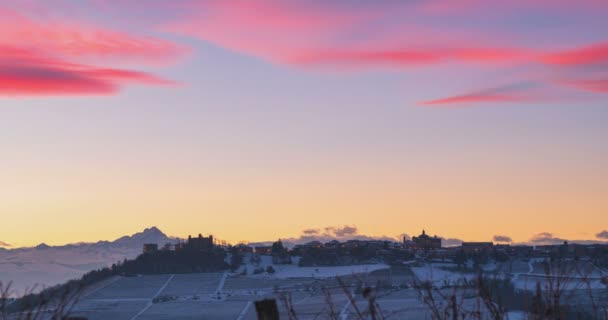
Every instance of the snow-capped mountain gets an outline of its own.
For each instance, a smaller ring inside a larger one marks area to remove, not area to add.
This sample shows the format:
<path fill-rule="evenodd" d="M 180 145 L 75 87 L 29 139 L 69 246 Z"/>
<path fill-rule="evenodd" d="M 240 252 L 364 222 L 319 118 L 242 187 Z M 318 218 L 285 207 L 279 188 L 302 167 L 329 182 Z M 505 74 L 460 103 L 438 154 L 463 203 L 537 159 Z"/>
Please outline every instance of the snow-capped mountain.
<path fill-rule="evenodd" d="M 130 236 L 125 236 L 113 241 L 101 241 L 94 243 L 82 243 L 59 246 L 52 246 L 42 243 L 34 247 L 9 249 L 0 249 L 0 280 L 4 283 L 12 282 L 13 295 L 19 295 L 31 289 L 37 291 L 44 287 L 55 285 L 76 278 L 89 271 L 110 265 L 115 262 L 133 258 L 140 254 L 144 243 L 156 243 L 160 245 L 177 242 L 177 238 L 169 237 L 157 228 L 152 227 Z"/>

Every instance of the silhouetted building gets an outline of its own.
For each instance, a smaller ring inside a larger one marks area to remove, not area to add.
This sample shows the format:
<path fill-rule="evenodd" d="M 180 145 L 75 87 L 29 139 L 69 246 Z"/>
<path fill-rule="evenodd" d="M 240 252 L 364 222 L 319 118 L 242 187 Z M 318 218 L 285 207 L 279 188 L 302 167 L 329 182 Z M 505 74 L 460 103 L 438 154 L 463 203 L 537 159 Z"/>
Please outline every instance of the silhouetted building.
<path fill-rule="evenodd" d="M 272 246 L 255 246 L 255 253 L 259 255 L 268 255 L 272 254 Z"/>
<path fill-rule="evenodd" d="M 189 236 L 186 244 L 186 248 L 189 250 L 201 251 L 202 250 L 212 250 L 214 245 L 213 242 L 213 236 L 210 235 L 209 237 L 204 237 L 200 234 L 195 238 Z"/>
<path fill-rule="evenodd" d="M 462 250 L 466 253 L 483 252 L 488 252 L 492 250 L 494 246 L 492 242 L 463 242 L 461 246 Z"/>
<path fill-rule="evenodd" d="M 317 240 L 313 241 L 303 244 L 304 247 L 313 248 L 321 248 L 325 245 L 319 241 L 315 241 Z"/>
<path fill-rule="evenodd" d="M 253 253 L 253 247 L 248 246 L 244 244 L 239 244 L 234 247 L 238 252 L 243 253 Z"/>
<path fill-rule="evenodd" d="M 143 247 L 143 252 L 144 254 L 148 253 L 152 253 L 158 251 L 158 245 L 156 244 L 144 244 Z"/>
<path fill-rule="evenodd" d="M 408 243 L 405 244 L 412 249 L 427 250 L 441 249 L 441 239 L 436 236 L 431 237 L 426 234 L 424 229 L 421 234 L 416 237 L 412 237 L 412 240 Z"/>
<path fill-rule="evenodd" d="M 181 251 L 186 249 L 186 243 L 182 242 L 181 242 L 174 244 L 174 250 L 177 251 Z"/>
<path fill-rule="evenodd" d="M 354 248 L 361 247 L 362 245 L 362 241 L 354 239 L 350 240 L 348 240 L 344 243 L 344 247 L 351 249 Z"/>
<path fill-rule="evenodd" d="M 337 240 L 333 240 L 324 244 L 324 247 L 329 248 L 337 248 L 341 247 L 341 243 Z"/>

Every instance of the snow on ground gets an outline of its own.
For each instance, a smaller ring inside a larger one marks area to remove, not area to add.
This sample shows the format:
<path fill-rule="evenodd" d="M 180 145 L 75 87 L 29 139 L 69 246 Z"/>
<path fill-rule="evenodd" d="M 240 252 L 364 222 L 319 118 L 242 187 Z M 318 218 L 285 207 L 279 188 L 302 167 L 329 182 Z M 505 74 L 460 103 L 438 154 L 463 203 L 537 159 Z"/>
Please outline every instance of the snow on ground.
<path fill-rule="evenodd" d="M 389 267 L 385 265 L 368 265 L 337 267 L 301 268 L 296 265 L 280 265 L 276 267 L 283 276 L 275 274 L 244 275 L 221 273 L 180 274 L 174 275 L 147 275 L 132 277 L 117 277 L 111 282 L 98 288 L 93 293 L 88 295 L 76 306 L 74 314 L 84 316 L 94 320 L 101 319 L 127 320 L 182 319 L 255 319 L 255 311 L 252 305 L 253 301 L 269 297 L 277 298 L 274 292 L 279 287 L 292 293 L 294 305 L 300 314 L 306 314 L 324 312 L 327 303 L 322 291 L 317 288 L 324 286 L 336 286 L 335 280 L 329 279 L 335 275 L 347 275 L 355 273 L 369 272 Z M 335 288 L 333 300 L 340 307 L 347 305 L 347 300 L 340 288 Z M 214 299 L 209 292 L 222 291 L 222 299 Z M 171 299 L 154 301 L 154 297 L 167 297 Z M 312 285 L 316 285 L 316 290 L 304 290 Z M 311 279 L 311 269 L 317 278 Z M 347 307 L 347 314 L 354 315 Z M 295 272 L 300 268 L 302 273 Z M 286 319 L 288 315 L 282 311 Z M 364 299 L 357 295 L 358 300 Z"/>
<path fill-rule="evenodd" d="M 411 267 L 412 272 L 417 276 L 420 281 L 429 281 L 437 285 L 453 285 L 460 284 L 466 282 L 471 281 L 475 278 L 475 274 L 471 273 L 466 273 L 450 271 L 441 267 L 446 267 L 442 264 L 428 264 L 421 267 Z"/>
<path fill-rule="evenodd" d="M 246 270 L 248 276 L 266 278 L 286 279 L 291 278 L 328 278 L 338 276 L 342 276 L 372 272 L 378 270 L 387 269 L 390 267 L 385 264 L 368 264 L 360 265 L 338 266 L 308 267 L 298 267 L 299 257 L 292 257 L 292 264 L 273 264 L 271 255 L 261 255 L 258 265 L 251 263 L 251 255 L 246 255 L 244 259 L 243 264 L 235 273 L 240 273 Z M 265 270 L 268 266 L 272 266 L 275 271 L 274 275 L 265 272 L 255 275 L 253 270 L 261 268 Z"/>
<path fill-rule="evenodd" d="M 321 288 L 330 288 L 332 301 L 336 311 L 351 319 L 355 319 L 356 315 L 341 287 L 337 287 L 335 279 L 330 278 L 337 274 L 347 275 L 353 273 L 368 272 L 388 268 L 385 264 L 337 267 L 305 267 L 301 268 L 296 265 L 275 265 L 276 273 L 252 275 L 230 274 L 224 278 L 224 273 L 179 274 L 174 276 L 166 275 L 150 275 L 134 277 L 120 277 L 98 288 L 91 294 L 84 297 L 77 306 L 74 314 L 86 316 L 90 319 L 136 320 L 175 319 L 255 319 L 255 309 L 252 302 L 265 298 L 279 298 L 275 291 L 289 292 L 296 312 L 300 319 L 308 319 L 305 315 L 324 315 L 327 310 L 327 299 Z M 383 311 L 398 319 L 427 319 L 431 317 L 428 310 L 421 302 L 415 289 L 405 288 L 396 291 L 392 290 L 385 295 L 381 295 L 377 301 Z M 448 281 L 456 282 L 463 279 L 472 279 L 475 274 L 450 271 L 451 264 L 433 263 L 420 267 L 410 268 L 421 280 Z M 402 279 L 396 276 L 400 270 L 407 269 L 407 274 L 411 276 L 408 268 L 398 267 L 393 269 L 388 279 L 394 286 L 400 284 Z M 361 295 L 353 291 L 356 304 L 364 309 L 369 302 Z M 477 307 L 475 299 L 465 299 L 463 306 L 468 310 L 473 310 Z M 525 314 L 512 311 L 508 314 L 511 320 L 525 319 Z M 369 275 L 372 280 L 383 279 L 388 271 Z M 153 302 L 153 297 L 173 296 L 174 300 Z M 578 299 L 584 300 L 588 296 L 581 291 L 572 291 Z M 221 299 L 211 297 L 216 290 L 221 290 L 223 295 Z M 289 318 L 283 305 L 278 304 L 283 318 Z M 522 276 L 540 278 L 537 274 L 519 274 Z M 262 263 L 271 263 L 270 259 L 262 259 Z"/>
<path fill-rule="evenodd" d="M 485 272 L 493 272 L 497 270 L 498 268 L 498 266 L 496 262 L 492 262 L 481 266 L 481 269 Z"/>
<path fill-rule="evenodd" d="M 336 266 L 328 267 L 300 267 L 292 265 L 288 265 L 282 266 L 277 270 L 273 276 L 278 279 L 297 278 L 303 278 L 307 277 L 316 278 L 328 278 L 338 276 L 342 276 L 372 272 L 378 270 L 387 269 L 390 267 L 385 264 L 369 264 L 365 265 Z"/>
<path fill-rule="evenodd" d="M 475 273 L 464 273 L 450 270 L 445 267 L 454 266 L 443 263 L 430 263 L 420 267 L 411 267 L 411 269 L 420 281 L 430 281 L 436 285 L 440 286 L 444 286 L 456 285 L 471 281 L 475 279 Z M 512 281 L 516 289 L 523 290 L 535 290 L 537 281 L 541 283 L 541 289 L 548 285 L 550 281 L 547 275 L 538 271 L 542 260 L 537 259 L 526 262 L 522 262 L 521 265 L 526 265 L 525 272 L 508 272 L 504 272 L 513 276 Z M 591 289 L 605 289 L 606 285 L 601 282 L 601 278 L 599 272 L 594 269 L 589 269 L 589 273 L 584 275 L 574 272 L 561 277 L 561 285 L 564 290 Z M 486 272 L 490 272 L 508 268 L 500 267 L 495 264 L 488 264 L 481 267 Z M 557 283 L 556 277 L 552 277 L 553 284 Z M 520 271 L 524 268 L 518 267 Z"/>
<path fill-rule="evenodd" d="M 221 273 L 194 273 L 192 274 L 176 274 L 172 281 L 168 285 L 163 292 L 163 295 L 172 296 L 206 297 L 214 293 L 223 274 Z"/>
<path fill-rule="evenodd" d="M 525 272 L 520 267 L 517 272 L 509 272 L 514 276 L 512 280 L 515 288 L 522 290 L 535 290 L 537 283 L 540 283 L 542 289 L 552 284 L 554 287 L 559 281 L 559 286 L 565 290 L 606 289 L 606 285 L 601 282 L 601 270 L 587 261 L 570 261 L 566 267 L 561 270 L 556 267 L 547 274 L 544 264 L 546 260 L 545 258 L 533 258 L 526 262 L 518 262 L 527 264 L 528 268 Z"/>
<path fill-rule="evenodd" d="M 522 311 L 511 311 L 507 313 L 507 317 L 505 317 L 509 320 L 524 320 L 529 318 L 527 314 L 528 313 L 526 313 Z"/>
<path fill-rule="evenodd" d="M 535 290 L 537 283 L 540 283 L 542 289 L 548 286 L 552 280 L 554 286 L 556 285 L 557 279 L 550 280 L 546 276 L 530 274 L 530 275 L 523 274 L 516 277 L 512 280 L 515 288 L 523 290 Z M 588 279 L 588 284 L 580 278 L 562 278 L 560 285 L 564 290 L 575 290 L 582 289 L 580 290 L 593 289 L 606 289 L 606 285 L 602 283 L 600 279 Z"/>

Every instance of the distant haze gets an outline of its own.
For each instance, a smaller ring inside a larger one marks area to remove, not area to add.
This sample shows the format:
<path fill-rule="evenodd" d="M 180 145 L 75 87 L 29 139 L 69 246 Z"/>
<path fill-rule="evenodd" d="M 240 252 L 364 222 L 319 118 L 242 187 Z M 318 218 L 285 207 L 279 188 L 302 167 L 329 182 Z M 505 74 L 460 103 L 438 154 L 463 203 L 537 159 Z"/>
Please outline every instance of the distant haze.
<path fill-rule="evenodd" d="M 45 287 L 62 283 L 68 280 L 78 278 L 83 274 L 91 270 L 109 266 L 113 263 L 127 259 L 131 259 L 140 254 L 144 243 L 156 243 L 160 245 L 176 242 L 176 238 L 170 238 L 157 228 L 151 227 L 130 236 L 124 236 L 113 241 L 101 241 L 93 243 L 83 243 L 60 246 L 50 246 L 43 243 L 31 248 L 21 248 L 10 250 L 0 250 L 0 280 L 5 284 L 12 281 L 13 294 L 20 295 L 30 290 L 38 291 Z"/>

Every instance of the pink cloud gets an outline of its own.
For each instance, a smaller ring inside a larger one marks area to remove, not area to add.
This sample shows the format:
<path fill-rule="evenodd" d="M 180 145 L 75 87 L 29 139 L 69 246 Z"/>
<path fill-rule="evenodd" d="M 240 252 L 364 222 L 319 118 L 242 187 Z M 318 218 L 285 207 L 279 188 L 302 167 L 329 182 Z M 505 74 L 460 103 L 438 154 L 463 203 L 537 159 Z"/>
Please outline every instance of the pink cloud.
<path fill-rule="evenodd" d="M 253 56 L 275 63 L 305 67 L 348 67 L 348 69 L 382 67 L 399 68 L 415 66 L 421 67 L 442 64 L 482 64 L 494 67 L 509 67 L 515 64 L 528 64 L 533 70 L 551 73 L 555 65 L 566 64 L 597 63 L 606 60 L 606 46 L 601 44 L 584 48 L 545 53 L 548 49 L 530 44 L 528 35 L 506 29 L 470 27 L 469 22 L 486 15 L 498 15 L 505 12 L 514 12 L 523 8 L 539 14 L 547 12 L 558 14 L 570 12 L 585 16 L 607 6 L 605 1 L 585 0 L 575 3 L 564 0 L 530 2 L 522 0 L 499 1 L 466 0 L 462 1 L 431 0 L 412 3 L 395 2 L 376 6 L 348 5 L 339 2 L 241 1 L 229 1 L 189 2 L 184 6 L 190 9 L 179 21 L 167 24 L 163 30 L 195 37 L 233 51 Z M 520 92 L 496 90 L 487 90 L 422 102 L 423 105 L 448 105 L 530 101 L 536 98 Z M 598 91 L 603 90 L 602 84 L 597 82 L 584 82 L 577 85 L 580 89 Z M 448 20 L 431 20 L 446 14 L 457 14 Z M 521 79 L 526 79 L 526 75 L 521 73 Z"/>
<path fill-rule="evenodd" d="M 33 48 L 47 52 L 57 56 L 79 58 L 125 59 L 142 63 L 164 63 L 174 60 L 184 53 L 186 49 L 175 44 L 155 37 L 134 35 L 105 28 L 96 27 L 87 23 L 71 21 L 42 20 L 38 21 L 30 18 L 25 15 L 15 11 L 0 8 L 0 44 Z"/>
<path fill-rule="evenodd" d="M 52 95 L 107 95 L 116 93 L 123 85 L 135 83 L 157 85 L 169 85 L 174 83 L 143 72 L 110 68 L 99 68 L 86 65 L 70 63 L 56 58 L 44 56 L 29 50 L 7 47 L 0 47 L 1 54 L 0 59 L 0 95 L 13 96 Z"/>
<path fill-rule="evenodd" d="M 542 56 L 542 61 L 547 64 L 558 70 L 562 79 L 556 80 L 553 82 L 560 84 L 576 88 L 583 91 L 599 93 L 608 93 L 608 80 L 605 76 L 606 68 L 608 65 L 608 42 L 602 42 L 566 50 L 558 51 Z"/>
<path fill-rule="evenodd" d="M 430 27 L 413 21 L 419 7 L 410 4 L 390 3 L 378 6 L 343 5 L 345 3 L 272 1 L 255 2 L 249 1 L 212 1 L 203 3 L 190 3 L 191 12 L 176 22 L 168 23 L 163 30 L 195 37 L 237 52 L 258 57 L 271 62 L 300 66 L 339 66 L 346 65 L 355 67 L 428 65 L 446 62 L 501 64 L 527 61 L 532 55 L 530 50 L 509 45 L 496 40 L 487 40 L 497 37 L 458 28 L 446 29 L 439 27 Z M 387 24 L 383 23 L 395 17 L 395 12 L 403 12 L 400 23 Z"/>
<path fill-rule="evenodd" d="M 427 49 L 411 50 L 406 49 L 400 50 L 385 50 L 381 48 L 374 50 L 339 50 L 341 49 L 303 52 L 296 56 L 289 58 L 288 62 L 299 65 L 324 65 L 328 64 L 333 65 L 339 64 L 366 66 L 380 66 L 384 65 L 399 66 L 410 66 L 429 65 L 444 62 L 481 63 L 507 63 L 523 61 L 527 54 L 520 50 L 493 48 L 474 48 L 446 49 L 439 49 L 431 48 Z"/>
<path fill-rule="evenodd" d="M 523 9 L 536 14 L 571 12 L 583 17 L 608 6 L 604 0 L 583 0 L 576 2 L 565 0 L 550 0 L 533 1 L 435 0 L 373 4 L 334 1 L 218 1 L 142 2 L 126 0 L 119 5 L 111 1 L 97 1 L 104 14 L 121 18 L 121 24 L 99 24 L 104 20 L 86 21 L 63 15 L 46 15 L 42 18 L 23 5 L 10 10 L 0 8 L 0 46 L 15 48 L 37 53 L 36 57 L 21 61 L 10 69 L 7 61 L 16 59 L 0 51 L 0 63 L 5 63 L 1 81 L 19 88 L 14 90 L 24 94 L 29 90 L 23 83 L 28 79 L 33 82 L 32 92 L 66 94 L 70 89 L 45 82 L 41 74 L 54 75 L 66 82 L 81 79 L 81 93 L 113 93 L 127 84 L 165 85 L 170 83 L 146 73 L 132 70 L 133 65 L 157 66 L 171 65 L 189 49 L 157 36 L 159 31 L 193 37 L 236 52 L 279 64 L 302 67 L 346 66 L 352 69 L 376 67 L 400 68 L 414 66 L 422 67 L 443 64 L 474 64 L 506 69 L 514 64 L 528 64 L 536 71 L 551 72 L 560 66 L 604 63 L 608 61 L 608 45 L 604 43 L 554 52 L 533 43 L 521 29 L 511 26 L 512 21 L 487 22 L 488 17 Z M 531 98 L 516 92 L 488 90 L 427 101 L 423 105 L 443 105 L 488 102 L 518 102 Z M 603 92 L 604 84 L 599 80 L 570 84 L 585 91 Z M 154 16 L 130 22 L 128 12 L 140 12 L 139 17 Z M 83 5 L 70 2 L 60 2 L 67 8 Z M 500 75 L 493 75 L 493 80 L 504 82 Z M 48 5 L 35 3 L 47 10 L 53 10 Z M 560 45 L 567 49 L 569 43 L 565 40 Z M 41 79 L 33 79 L 32 74 L 38 74 Z M 520 79 L 526 79 L 520 71 Z"/>
<path fill-rule="evenodd" d="M 330 50 L 325 51 L 305 52 L 287 59 L 292 63 L 300 65 L 325 64 L 348 64 L 371 65 L 379 65 L 383 64 L 396 65 L 425 65 L 439 62 L 443 58 L 440 56 L 431 52 L 419 51 L 397 50 L 375 51 L 364 51 Z"/>
<path fill-rule="evenodd" d="M 557 52 L 545 55 L 542 57 L 542 61 L 548 64 L 557 65 L 579 65 L 603 63 L 608 63 L 608 42 L 604 42 L 588 46 Z"/>
<path fill-rule="evenodd" d="M 449 51 L 451 57 L 457 60 L 475 62 L 486 62 L 490 63 L 495 62 L 514 62 L 526 60 L 531 56 L 531 52 L 527 52 L 529 50 L 519 49 L 499 48 L 485 47 L 480 48 L 472 47 L 470 48 L 463 48 Z"/>
<path fill-rule="evenodd" d="M 373 10 L 342 10 L 329 6 L 310 5 L 302 2 L 276 1 L 210 1 L 208 2 L 193 2 L 189 4 L 190 10 L 183 18 L 165 25 L 161 30 L 195 37 L 234 51 L 251 55 L 274 62 L 287 63 L 296 56 L 313 48 L 320 48 L 323 44 L 334 45 L 340 36 L 347 30 L 369 19 L 376 14 Z"/>
<path fill-rule="evenodd" d="M 493 102 L 491 103 L 500 102 L 516 102 L 525 101 L 525 99 L 518 97 L 512 96 L 505 94 L 479 93 L 475 93 L 473 94 L 469 94 L 453 96 L 445 98 L 438 99 L 426 101 L 419 103 L 422 105 L 428 106 L 437 105 L 460 104 L 472 103 Z"/>
<path fill-rule="evenodd" d="M 106 95 L 116 93 L 127 84 L 166 85 L 173 83 L 147 73 L 115 67 L 116 65 L 135 64 L 158 65 L 177 60 L 184 51 L 181 47 L 161 39 L 148 36 L 138 36 L 101 27 L 96 27 L 86 23 L 43 18 L 33 19 L 15 10 L 0 8 L 0 95 L 17 96 L 40 95 Z"/>
<path fill-rule="evenodd" d="M 562 81 L 561 83 L 575 87 L 585 91 L 600 93 L 608 93 L 608 79 L 583 79 L 581 80 L 574 80 Z"/>
<path fill-rule="evenodd" d="M 494 14 L 498 15 L 510 12 L 521 12 L 521 10 L 541 10 L 545 12 L 566 12 L 589 11 L 608 8 L 608 3 L 603 0 L 581 0 L 577 1 L 565 0 L 513 0 L 509 1 L 491 0 L 460 0 L 456 1 L 446 0 L 429 0 L 416 3 L 416 6 L 420 13 L 430 14 L 453 15 L 469 15 L 476 12 L 483 12 L 486 14 Z"/>
<path fill-rule="evenodd" d="M 485 103 L 527 102 L 536 101 L 542 98 L 538 93 L 532 91 L 531 89 L 537 85 L 534 84 L 520 84 L 514 85 L 487 89 L 469 93 L 425 101 L 417 103 L 422 106 L 440 106 L 457 105 L 461 106 L 465 105 Z"/>

